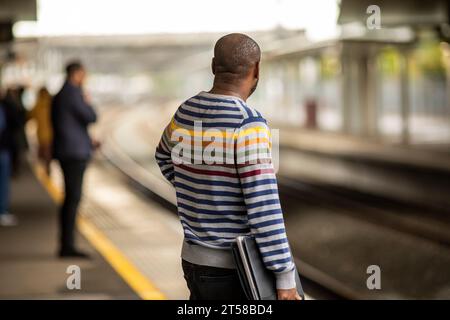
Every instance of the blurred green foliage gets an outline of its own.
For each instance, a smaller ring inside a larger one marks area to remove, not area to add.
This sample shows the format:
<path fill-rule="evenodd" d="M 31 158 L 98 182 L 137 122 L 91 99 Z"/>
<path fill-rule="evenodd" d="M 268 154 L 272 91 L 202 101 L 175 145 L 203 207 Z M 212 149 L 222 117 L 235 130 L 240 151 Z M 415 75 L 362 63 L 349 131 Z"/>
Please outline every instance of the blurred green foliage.
<path fill-rule="evenodd" d="M 401 62 L 401 55 L 398 49 L 393 47 L 389 46 L 383 49 L 379 54 L 377 60 L 377 65 L 380 71 L 382 76 L 396 76 L 400 74 Z"/>
<path fill-rule="evenodd" d="M 433 77 L 445 77 L 445 67 L 443 61 L 443 52 L 440 43 L 437 39 L 425 39 L 422 41 L 420 41 L 413 53 L 412 57 L 417 64 L 418 69 L 423 75 Z"/>
<path fill-rule="evenodd" d="M 338 55 L 331 53 L 324 53 L 320 58 L 320 69 L 321 77 L 324 79 L 329 79 L 334 77 L 338 75 L 341 71 L 341 64 Z"/>

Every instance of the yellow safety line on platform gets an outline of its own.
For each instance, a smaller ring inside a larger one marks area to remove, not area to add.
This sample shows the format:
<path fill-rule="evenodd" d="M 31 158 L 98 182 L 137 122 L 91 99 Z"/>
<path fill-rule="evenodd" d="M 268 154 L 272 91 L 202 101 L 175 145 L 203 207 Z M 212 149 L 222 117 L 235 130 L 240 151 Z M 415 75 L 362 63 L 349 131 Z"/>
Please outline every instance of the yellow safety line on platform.
<path fill-rule="evenodd" d="M 166 299 L 165 295 L 154 286 L 127 258 L 98 228 L 87 219 L 80 216 L 77 221 L 79 230 L 83 235 L 92 245 L 108 262 L 132 289 L 144 300 L 162 300 Z M 63 198 L 63 192 L 58 188 L 40 165 L 34 165 L 34 171 L 38 179 L 45 188 L 51 197 L 56 203 L 60 203 Z"/>

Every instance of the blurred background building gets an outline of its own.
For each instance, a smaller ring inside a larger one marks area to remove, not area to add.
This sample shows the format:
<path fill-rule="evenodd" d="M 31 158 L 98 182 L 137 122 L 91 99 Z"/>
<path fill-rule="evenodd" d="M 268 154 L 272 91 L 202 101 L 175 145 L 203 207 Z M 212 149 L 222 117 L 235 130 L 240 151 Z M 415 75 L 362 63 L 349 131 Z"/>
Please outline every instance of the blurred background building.
<path fill-rule="evenodd" d="M 294 126 L 307 126 L 308 111 L 316 113 L 312 125 L 323 131 L 340 132 L 388 142 L 399 142 L 407 144 L 448 144 L 450 137 L 448 119 L 448 1 L 433 1 L 425 3 L 418 1 L 377 1 L 381 10 L 381 28 L 370 30 L 365 26 L 369 16 L 365 9 L 370 5 L 368 1 L 319 1 L 316 12 L 326 18 L 338 14 L 334 30 L 318 16 L 318 22 L 307 27 L 312 30 L 326 29 L 317 41 L 305 34 L 305 29 L 286 28 L 282 23 L 289 10 L 298 10 L 300 21 L 306 7 L 291 1 L 268 1 L 269 5 L 252 3 L 256 10 L 278 9 L 279 14 L 268 23 L 254 22 L 264 20 L 255 15 L 245 27 L 259 29 L 254 35 L 261 42 L 265 57 L 260 88 L 253 100 L 269 118 Z M 58 5 L 50 0 L 41 2 L 24 1 L 2 1 L 6 10 L 2 11 L 2 38 L 3 84 L 20 80 L 29 83 L 33 89 L 46 81 L 53 93 L 62 81 L 61 72 L 64 62 L 74 56 L 85 60 L 91 71 L 89 87 L 98 99 L 125 99 L 131 102 L 152 96 L 185 98 L 192 90 L 204 88 L 210 83 L 209 60 L 212 44 L 221 32 L 211 32 L 200 23 L 191 25 L 192 32 L 179 33 L 179 29 L 164 34 L 151 24 L 147 27 L 151 34 L 142 34 L 146 26 L 126 29 L 119 35 L 105 29 L 110 19 L 116 18 L 128 24 L 127 16 L 113 12 L 102 28 L 103 19 L 93 20 L 97 8 L 103 5 L 102 0 L 98 4 L 67 2 L 70 7 L 81 7 L 67 16 L 67 26 L 59 33 L 58 23 L 64 14 L 58 14 Z M 36 9 L 40 8 L 43 22 L 34 22 L 34 27 L 22 22 L 14 27 L 18 36 L 13 42 L 13 25 L 16 21 L 37 19 Z M 141 2 L 140 7 L 152 11 L 165 11 L 165 7 L 152 10 L 152 5 L 143 6 Z M 77 26 L 75 20 L 88 15 L 87 21 Z M 218 27 L 233 29 L 233 24 Z M 289 114 L 280 120 L 276 116 Z M 123 2 L 112 7 L 126 6 Z M 85 25 L 93 26 L 90 33 Z M 308 103 L 315 107 L 308 108 Z"/>

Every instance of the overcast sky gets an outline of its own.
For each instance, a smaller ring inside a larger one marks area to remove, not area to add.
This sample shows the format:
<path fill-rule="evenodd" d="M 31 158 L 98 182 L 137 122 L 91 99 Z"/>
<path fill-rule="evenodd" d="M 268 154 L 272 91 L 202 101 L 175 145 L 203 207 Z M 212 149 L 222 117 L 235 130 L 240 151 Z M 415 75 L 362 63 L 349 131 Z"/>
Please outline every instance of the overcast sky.
<path fill-rule="evenodd" d="M 287 28 L 306 28 L 309 36 L 317 40 L 332 37 L 336 32 L 336 22 L 338 11 L 336 0 L 211 0 L 38 0 L 38 22 L 20 22 L 16 24 L 14 31 L 17 36 L 41 35 L 45 36 L 62 35 L 137 34 L 171 32 L 177 33 L 184 32 L 202 32 L 243 31 L 269 29 L 279 24 Z"/>

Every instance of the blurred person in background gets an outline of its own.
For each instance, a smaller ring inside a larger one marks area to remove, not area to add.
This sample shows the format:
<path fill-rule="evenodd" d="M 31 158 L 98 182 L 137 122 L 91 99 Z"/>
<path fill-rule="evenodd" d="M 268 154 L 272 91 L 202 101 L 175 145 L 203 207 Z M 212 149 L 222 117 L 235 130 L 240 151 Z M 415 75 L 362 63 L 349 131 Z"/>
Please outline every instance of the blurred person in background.
<path fill-rule="evenodd" d="M 13 148 L 15 142 L 14 135 L 20 125 L 20 119 L 16 108 L 10 104 L 6 103 L 5 104 L 6 96 L 4 100 L 0 100 L 0 226 L 12 226 L 17 225 L 17 218 L 12 214 L 8 212 L 9 208 L 10 184 L 12 165 L 11 157 Z"/>
<path fill-rule="evenodd" d="M 47 174 L 50 175 L 50 165 L 52 157 L 51 152 L 52 137 L 53 135 L 52 131 L 51 118 L 50 111 L 51 113 L 51 100 L 52 98 L 48 91 L 44 86 L 39 90 L 37 98 L 36 103 L 29 116 L 36 121 L 37 128 L 38 150 L 38 158 L 43 164 L 45 168 Z"/>
<path fill-rule="evenodd" d="M 23 164 L 23 159 L 24 155 L 28 148 L 28 143 L 26 137 L 25 130 L 25 126 L 26 122 L 27 112 L 22 102 L 22 96 L 25 88 L 22 85 L 17 87 L 12 87 L 7 89 L 6 95 L 4 101 L 9 110 L 14 109 L 16 118 L 18 121 L 18 126 L 15 127 L 12 133 L 13 139 L 11 149 L 12 173 L 14 177 L 20 174 L 21 168 Z"/>
<path fill-rule="evenodd" d="M 88 258 L 87 254 L 78 250 L 75 245 L 75 225 L 77 212 L 82 193 L 83 177 L 94 146 L 88 132 L 88 126 L 96 121 L 97 116 L 82 88 L 87 73 L 81 62 L 75 61 L 68 64 L 66 68 L 66 80 L 63 86 L 53 99 L 51 109 L 51 119 L 53 130 L 53 157 L 59 161 L 64 178 L 65 190 L 65 198 L 60 210 L 60 257 L 71 257 Z"/>

